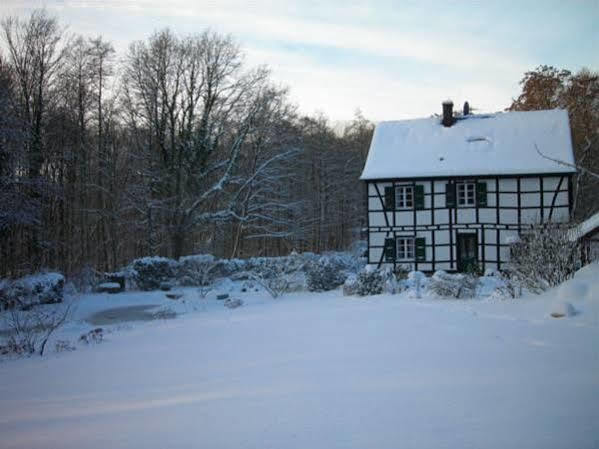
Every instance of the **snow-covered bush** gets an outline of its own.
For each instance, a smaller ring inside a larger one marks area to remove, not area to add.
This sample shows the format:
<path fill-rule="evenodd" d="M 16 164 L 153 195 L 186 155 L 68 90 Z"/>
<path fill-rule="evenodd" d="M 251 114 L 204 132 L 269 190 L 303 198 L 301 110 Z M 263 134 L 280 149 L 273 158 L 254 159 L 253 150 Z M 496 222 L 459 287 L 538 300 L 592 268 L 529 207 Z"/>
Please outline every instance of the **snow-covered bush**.
<path fill-rule="evenodd" d="M 231 277 L 240 273 L 246 271 L 246 261 L 241 259 L 218 259 L 212 272 L 216 278 L 224 278 Z"/>
<path fill-rule="evenodd" d="M 425 275 L 425 274 L 419 271 L 410 271 L 407 276 L 407 279 L 403 282 L 405 286 L 408 290 L 408 297 L 418 299 L 422 298 L 422 294 L 428 284 L 429 279 Z"/>
<path fill-rule="evenodd" d="M 180 284 L 186 286 L 191 286 L 206 287 L 212 284 L 218 263 L 212 254 L 201 254 L 199 255 L 180 257 L 177 269 L 177 277 Z"/>
<path fill-rule="evenodd" d="M 519 298 L 522 294 L 522 285 L 517 279 L 513 279 L 506 275 L 498 272 L 491 274 L 486 271 L 484 276 L 479 279 L 479 289 L 478 296 L 485 296 L 494 299 L 512 299 Z"/>
<path fill-rule="evenodd" d="M 380 294 L 387 290 L 390 293 L 395 293 L 395 288 L 394 284 L 395 278 L 391 270 L 387 269 L 377 269 L 372 266 L 367 266 L 358 273 L 356 280 L 356 294 L 363 296 L 375 295 Z"/>
<path fill-rule="evenodd" d="M 332 290 L 342 285 L 347 277 L 347 275 L 343 267 L 339 264 L 339 260 L 324 256 L 322 256 L 316 261 L 309 263 L 306 267 L 306 280 L 308 291 L 325 291 Z"/>
<path fill-rule="evenodd" d="M 248 273 L 248 277 L 260 285 L 275 299 L 281 296 L 285 293 L 289 291 L 290 283 L 289 274 L 285 273 L 283 265 L 278 265 L 274 264 L 269 266 L 265 265 L 259 270 L 253 271 Z"/>
<path fill-rule="evenodd" d="M 472 298 L 476 296 L 477 278 L 470 274 L 463 274 L 459 273 L 455 274 L 450 274 L 444 271 L 440 270 L 435 272 L 429 281 L 428 286 L 428 290 L 437 297 L 444 298 Z"/>
<path fill-rule="evenodd" d="M 5 280 L 0 283 L 0 309 L 9 309 L 13 308 L 28 309 L 39 304 L 48 304 L 59 303 L 63 301 L 63 295 L 65 280 L 63 274 L 52 272 L 49 272 L 26 276 L 13 281 Z"/>
<path fill-rule="evenodd" d="M 133 272 L 133 278 L 139 289 L 147 291 L 152 290 L 157 290 L 162 282 L 169 281 L 174 277 L 177 264 L 174 260 L 167 258 L 157 257 L 146 257 L 134 260 L 131 265 Z"/>
<path fill-rule="evenodd" d="M 345 281 L 343 285 L 342 291 L 344 296 L 352 296 L 357 294 L 358 284 L 357 275 L 351 274 L 350 274 Z"/>
<path fill-rule="evenodd" d="M 510 262 L 505 268 L 510 277 L 519 281 L 528 289 L 535 292 L 540 292 L 560 284 L 573 276 L 575 272 L 580 266 L 580 243 L 575 239 L 571 239 L 571 234 L 569 229 L 565 224 L 547 223 L 533 227 L 530 231 L 522 233 L 519 240 L 511 244 L 510 249 L 511 253 Z"/>
<path fill-rule="evenodd" d="M 366 258 L 358 256 L 349 252 L 325 252 L 319 259 L 325 258 L 340 271 L 343 271 L 348 274 L 351 273 L 357 273 L 365 267 L 366 263 Z M 318 257 L 314 257 L 314 255 L 310 253 L 304 253 L 303 256 L 307 265 L 318 260 Z"/>

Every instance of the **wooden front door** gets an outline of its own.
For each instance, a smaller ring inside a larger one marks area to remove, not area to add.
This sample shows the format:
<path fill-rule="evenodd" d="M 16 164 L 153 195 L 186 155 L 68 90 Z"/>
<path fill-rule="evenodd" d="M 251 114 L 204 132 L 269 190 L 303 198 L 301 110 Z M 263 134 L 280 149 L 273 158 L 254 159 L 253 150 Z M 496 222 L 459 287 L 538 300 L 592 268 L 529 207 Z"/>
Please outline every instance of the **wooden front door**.
<path fill-rule="evenodd" d="M 457 235 L 457 267 L 460 272 L 477 270 L 478 264 L 478 247 L 477 234 L 473 233 L 462 233 Z"/>

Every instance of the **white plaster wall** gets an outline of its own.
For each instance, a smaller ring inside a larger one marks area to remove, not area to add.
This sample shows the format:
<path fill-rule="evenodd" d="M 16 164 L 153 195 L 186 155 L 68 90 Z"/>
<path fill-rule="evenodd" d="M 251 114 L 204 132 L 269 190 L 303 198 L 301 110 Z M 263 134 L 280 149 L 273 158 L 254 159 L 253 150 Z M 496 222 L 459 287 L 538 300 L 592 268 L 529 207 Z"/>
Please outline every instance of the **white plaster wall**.
<path fill-rule="evenodd" d="M 368 206 L 370 211 L 378 211 L 383 210 L 382 204 L 379 198 L 375 198 L 369 197 L 368 202 Z"/>
<path fill-rule="evenodd" d="M 474 208 L 459 208 L 458 210 L 457 208 L 456 222 L 459 223 L 464 224 L 475 223 L 476 219 L 476 215 L 475 210 Z"/>
<path fill-rule="evenodd" d="M 500 192 L 503 191 L 513 191 L 513 192 L 517 191 L 517 183 L 516 179 L 510 178 L 503 178 L 499 180 L 499 184 Z"/>
<path fill-rule="evenodd" d="M 481 223 L 494 224 L 496 221 L 496 211 L 493 209 L 479 209 L 479 220 Z"/>
<path fill-rule="evenodd" d="M 552 220 L 554 222 L 568 222 L 570 217 L 569 216 L 569 210 L 566 208 L 560 208 L 558 209 L 554 209 Z"/>
<path fill-rule="evenodd" d="M 540 195 L 537 191 L 537 193 L 522 193 L 521 196 L 521 206 L 524 207 L 539 207 L 540 205 Z"/>
<path fill-rule="evenodd" d="M 373 263 L 377 263 L 380 259 L 383 252 L 383 248 L 374 248 L 370 247 L 369 261 Z"/>
<path fill-rule="evenodd" d="M 370 245 L 375 246 L 382 246 L 384 245 L 384 241 L 386 237 L 386 233 L 384 232 L 370 232 Z"/>
<path fill-rule="evenodd" d="M 414 214 L 413 210 L 407 210 L 405 211 L 399 211 L 395 213 L 396 225 L 397 226 L 403 226 L 407 225 L 411 226 L 414 225 Z"/>
<path fill-rule="evenodd" d="M 521 222 L 524 224 L 535 224 L 540 222 L 540 208 L 535 208 L 537 209 L 523 209 L 521 212 Z"/>
<path fill-rule="evenodd" d="M 517 224 L 517 210 L 504 209 L 500 209 L 500 224 Z"/>
<path fill-rule="evenodd" d="M 449 242 L 449 230 L 438 230 L 440 231 L 435 231 L 435 243 L 438 244 L 448 244 Z"/>
<path fill-rule="evenodd" d="M 552 192 L 556 190 L 558 186 L 560 179 L 560 177 L 547 177 L 543 178 L 543 191 L 545 192 L 550 191 Z M 563 183 L 562 181 L 562 185 L 560 189 L 567 189 L 567 183 L 565 178 Z"/>
<path fill-rule="evenodd" d="M 435 250 L 435 255 L 437 260 L 449 260 L 450 258 L 450 254 L 449 247 L 447 246 L 437 246 Z"/>
<path fill-rule="evenodd" d="M 449 223 L 449 211 L 446 209 L 443 209 L 439 210 L 435 210 L 434 213 L 435 224 L 445 224 Z"/>
<path fill-rule="evenodd" d="M 568 193 L 566 192 L 559 192 L 556 197 L 555 206 L 567 206 L 568 202 Z M 544 196 L 543 200 L 544 206 L 548 206 L 550 207 L 553 200 L 554 192 L 547 192 Z"/>
<path fill-rule="evenodd" d="M 497 254 L 496 247 L 494 246 L 485 245 L 485 258 L 488 260 L 496 260 Z"/>
<path fill-rule="evenodd" d="M 379 226 L 383 227 L 387 226 L 387 224 L 385 220 L 385 213 L 381 212 L 370 212 L 369 215 L 369 225 L 372 226 L 378 227 Z M 391 225 L 393 221 L 389 220 L 389 225 Z"/>
<path fill-rule="evenodd" d="M 538 192 L 540 188 L 539 181 L 540 180 L 536 177 L 532 177 L 534 178 L 522 178 L 521 181 L 521 192 L 530 191 L 534 191 Z"/>
<path fill-rule="evenodd" d="M 495 244 L 497 239 L 497 231 L 492 229 L 486 229 L 484 230 L 485 236 L 485 243 Z"/>
<path fill-rule="evenodd" d="M 418 225 L 430 225 L 431 223 L 431 212 L 429 211 L 417 211 L 417 221 Z"/>
<path fill-rule="evenodd" d="M 430 263 L 419 262 L 417 266 L 419 271 L 431 271 L 432 269 L 432 264 Z M 436 267 L 435 269 L 437 269 Z"/>

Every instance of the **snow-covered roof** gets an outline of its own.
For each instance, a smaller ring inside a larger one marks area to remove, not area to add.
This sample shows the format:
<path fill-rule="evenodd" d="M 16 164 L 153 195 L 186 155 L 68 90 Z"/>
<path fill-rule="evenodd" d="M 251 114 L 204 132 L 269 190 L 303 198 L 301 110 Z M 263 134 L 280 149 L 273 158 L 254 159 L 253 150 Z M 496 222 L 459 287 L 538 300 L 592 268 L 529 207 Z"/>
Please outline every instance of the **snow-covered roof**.
<path fill-rule="evenodd" d="M 593 215 L 573 228 L 573 232 L 570 235 L 570 240 L 575 240 L 584 236 L 599 228 L 599 211 Z"/>
<path fill-rule="evenodd" d="M 443 126 L 439 117 L 410 120 L 380 122 L 376 127 L 365 166 L 360 179 L 364 180 L 409 177 L 498 175 L 575 172 L 575 169 L 544 158 L 537 152 L 537 148 L 546 156 L 574 165 L 568 114 L 566 110 L 555 109 L 539 111 L 519 111 L 458 117 L 451 127 Z"/>

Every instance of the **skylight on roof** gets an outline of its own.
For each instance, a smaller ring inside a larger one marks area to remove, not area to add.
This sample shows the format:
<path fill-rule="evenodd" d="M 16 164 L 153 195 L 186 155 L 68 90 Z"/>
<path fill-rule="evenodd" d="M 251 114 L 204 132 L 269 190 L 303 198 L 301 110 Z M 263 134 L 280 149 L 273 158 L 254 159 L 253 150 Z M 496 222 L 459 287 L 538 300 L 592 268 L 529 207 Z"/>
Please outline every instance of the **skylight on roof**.
<path fill-rule="evenodd" d="M 468 143 L 481 142 L 486 142 L 491 143 L 491 141 L 488 137 L 482 136 L 470 136 L 465 138 Z"/>

